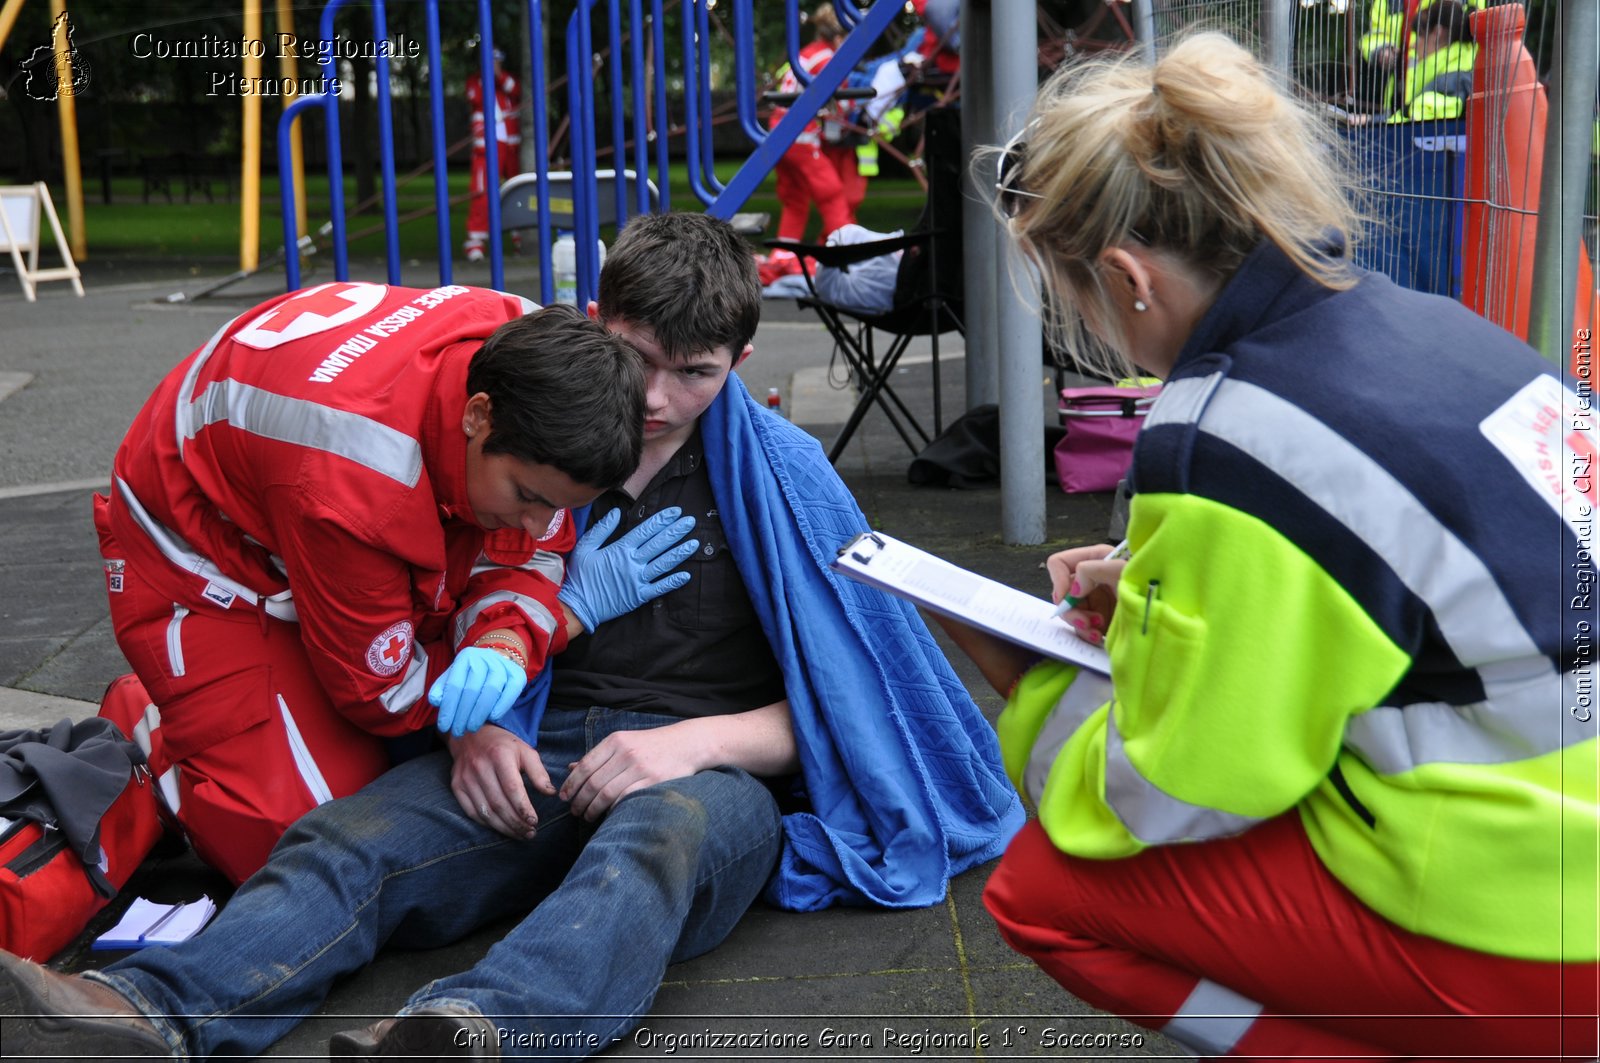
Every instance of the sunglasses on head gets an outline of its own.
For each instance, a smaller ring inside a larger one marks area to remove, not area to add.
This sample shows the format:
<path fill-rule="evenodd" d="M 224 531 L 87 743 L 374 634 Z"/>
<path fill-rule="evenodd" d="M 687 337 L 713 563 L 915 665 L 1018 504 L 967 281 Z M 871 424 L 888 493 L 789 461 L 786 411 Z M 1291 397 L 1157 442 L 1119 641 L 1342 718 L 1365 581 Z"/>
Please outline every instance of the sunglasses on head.
<path fill-rule="evenodd" d="M 1019 186 L 1020 173 L 1027 160 L 1028 143 L 1024 136 L 1029 130 L 1025 129 L 1015 136 L 1001 150 L 997 160 L 997 179 L 994 186 L 1000 208 L 1008 219 L 1014 219 L 1022 209 L 1024 199 L 1042 199 L 1047 198 L 1039 193 L 1027 190 Z M 1142 245 L 1151 246 L 1151 241 L 1137 230 L 1129 228 L 1127 233 Z"/>
<path fill-rule="evenodd" d="M 1002 148 L 997 160 L 997 179 L 994 186 L 1000 208 L 1007 218 L 1015 218 L 1022 208 L 1024 198 L 1041 199 L 1039 194 L 1024 189 L 1019 186 L 1020 174 L 1027 158 L 1028 143 L 1026 137 L 1031 125 L 1019 132 Z"/>

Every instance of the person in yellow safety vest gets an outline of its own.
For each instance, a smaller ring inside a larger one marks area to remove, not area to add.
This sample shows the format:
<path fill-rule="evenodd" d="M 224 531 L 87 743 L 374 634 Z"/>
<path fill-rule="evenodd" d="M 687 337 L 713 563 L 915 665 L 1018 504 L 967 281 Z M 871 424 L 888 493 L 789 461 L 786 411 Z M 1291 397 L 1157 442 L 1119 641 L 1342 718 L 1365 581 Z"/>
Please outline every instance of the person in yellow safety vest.
<path fill-rule="evenodd" d="M 898 136 L 908 115 L 908 82 L 920 83 L 930 75 L 941 83 L 953 76 L 960 68 L 960 0 L 910 0 L 908 8 L 920 17 L 924 24 L 915 47 L 897 61 L 884 62 L 876 71 L 871 84 L 877 95 L 862 108 L 861 116 L 871 133 L 856 149 L 858 173 L 868 178 L 879 174 L 879 142 L 889 143 Z M 923 88 L 915 109 L 919 112 L 937 101 L 925 95 L 929 90 Z"/>
<path fill-rule="evenodd" d="M 1459 0 L 1438 0 L 1417 13 L 1413 22 L 1414 57 L 1406 70 L 1402 94 L 1396 99 L 1393 76 L 1385 87 L 1385 100 L 1396 101 L 1388 119 L 1392 123 L 1459 118 L 1463 114 L 1466 100 L 1472 91 L 1472 71 L 1478 54 L 1466 11 Z"/>
<path fill-rule="evenodd" d="M 1036 809 L 987 881 L 983 898 L 1006 940 L 1087 1004 L 1160 1031 L 1199 1054 L 1262 1059 L 1595 1057 L 1600 963 L 1600 714 L 1594 680 L 1600 600 L 1593 554 L 1595 421 L 1581 383 L 1457 301 L 1407 290 L 1351 263 L 1345 247 L 1362 223 L 1344 191 L 1361 183 L 1327 148 L 1324 121 L 1236 41 L 1209 32 L 1183 38 L 1151 66 L 1135 54 L 1072 63 L 1043 87 L 1021 134 L 998 153 L 997 211 L 1034 268 L 1062 351 L 1113 378 L 1141 368 L 1165 382 L 1133 446 L 1126 552 L 1088 545 L 1050 556 L 1046 566 L 1081 665 L 1048 658 L 951 619 L 946 630 L 1008 701 L 996 724 L 1006 771 Z"/>
<path fill-rule="evenodd" d="M 1360 38 L 1359 47 L 1361 59 L 1377 63 L 1391 72 L 1395 67 L 1398 49 L 1402 35 L 1407 4 L 1404 0 L 1373 0 L 1369 13 L 1369 30 Z M 1485 9 L 1488 0 L 1468 0 L 1466 7 L 1469 13 Z M 1421 0 L 1417 7 L 1418 14 L 1433 5 L 1435 0 Z"/>
<path fill-rule="evenodd" d="M 1368 31 L 1359 40 L 1359 65 L 1356 75 L 1356 94 L 1363 106 L 1387 112 L 1394 107 L 1393 97 L 1385 91 L 1385 83 L 1392 83 L 1393 76 L 1400 67 L 1399 54 L 1408 6 L 1406 0 L 1373 0 L 1369 12 L 1370 18 Z M 1466 0 L 1465 7 L 1470 12 L 1480 10 L 1487 6 L 1487 0 Z M 1419 13 L 1431 7 L 1436 0 L 1420 0 L 1415 11 Z M 1414 36 L 1407 49 L 1407 62 L 1414 60 L 1416 52 Z"/>

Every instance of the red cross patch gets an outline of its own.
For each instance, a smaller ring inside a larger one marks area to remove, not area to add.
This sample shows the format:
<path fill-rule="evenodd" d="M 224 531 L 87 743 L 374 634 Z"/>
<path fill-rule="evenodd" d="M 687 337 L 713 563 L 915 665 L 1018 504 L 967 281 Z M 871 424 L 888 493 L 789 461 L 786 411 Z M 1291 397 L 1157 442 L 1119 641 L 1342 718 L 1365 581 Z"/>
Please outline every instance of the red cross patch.
<path fill-rule="evenodd" d="M 414 631 L 412 623 L 408 620 L 393 624 L 372 640 L 366 652 L 367 665 L 374 674 L 383 677 L 391 676 L 401 671 L 410 662 Z"/>
<path fill-rule="evenodd" d="M 257 317 L 233 335 L 235 341 L 255 349 L 265 350 L 352 322 L 370 313 L 381 303 L 387 292 L 387 285 L 361 283 L 335 282 L 302 291 Z"/>
<path fill-rule="evenodd" d="M 547 527 L 546 532 L 535 541 L 546 542 L 554 538 L 562 530 L 567 514 L 567 509 L 559 509 L 554 514 Z"/>

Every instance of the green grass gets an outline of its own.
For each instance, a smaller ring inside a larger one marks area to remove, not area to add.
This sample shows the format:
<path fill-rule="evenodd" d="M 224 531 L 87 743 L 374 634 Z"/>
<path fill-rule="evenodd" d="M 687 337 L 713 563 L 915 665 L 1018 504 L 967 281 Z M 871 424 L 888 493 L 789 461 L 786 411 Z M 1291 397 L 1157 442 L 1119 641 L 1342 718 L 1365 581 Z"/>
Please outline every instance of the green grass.
<path fill-rule="evenodd" d="M 113 179 L 111 204 L 103 203 L 101 183 L 93 179 L 85 183 L 85 217 L 90 257 L 170 258 L 192 260 L 238 260 L 240 233 L 240 209 L 236 177 L 225 192 L 221 180 L 212 181 L 216 202 L 206 202 L 203 193 L 191 191 L 191 201 L 184 204 L 180 180 L 173 180 L 173 203 L 155 193 L 147 204 L 142 201 L 142 182 L 136 177 Z M 859 212 L 859 222 L 868 228 L 887 231 L 912 225 L 921 211 L 924 195 L 915 181 L 907 178 L 876 178 L 869 181 L 867 197 Z M 432 177 L 426 174 L 400 187 L 395 202 L 400 215 L 427 208 L 430 213 L 400 224 L 400 250 L 403 259 L 435 260 L 438 233 L 432 212 L 434 193 Z M 385 254 L 381 203 L 360 215 L 347 215 L 351 257 L 381 257 Z M 262 178 L 259 234 L 263 261 L 282 243 L 277 177 Z M 328 183 L 325 176 L 307 177 L 310 218 L 313 231 L 328 218 Z M 673 209 L 700 210 L 704 207 L 688 188 L 686 171 L 682 163 L 673 166 L 671 188 Z M 774 234 L 779 210 L 771 176 L 741 209 L 772 214 L 768 235 Z M 465 228 L 466 202 L 452 208 L 452 237 L 459 247 Z M 450 174 L 449 186 L 452 197 L 467 192 L 467 173 Z M 730 180 L 738 168 L 737 161 L 717 165 L 719 180 Z M 357 205 L 354 181 L 344 181 L 347 213 Z M 52 187 L 52 195 L 66 225 L 64 190 Z M 814 236 L 818 223 L 813 214 L 810 233 Z M 319 243 L 326 252 L 327 239 Z"/>

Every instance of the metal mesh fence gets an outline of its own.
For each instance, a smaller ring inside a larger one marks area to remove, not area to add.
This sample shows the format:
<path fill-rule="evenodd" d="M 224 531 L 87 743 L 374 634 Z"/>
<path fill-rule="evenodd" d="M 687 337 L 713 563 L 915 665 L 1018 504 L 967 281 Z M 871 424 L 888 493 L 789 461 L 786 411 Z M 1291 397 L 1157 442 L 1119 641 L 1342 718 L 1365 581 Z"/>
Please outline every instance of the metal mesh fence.
<path fill-rule="evenodd" d="M 1535 252 L 1551 95 L 1562 86 L 1548 83 L 1560 32 L 1557 0 L 1494 3 L 1490 0 L 1461 0 L 1473 39 L 1445 45 L 1442 38 L 1412 33 L 1419 11 L 1441 0 L 1134 0 L 1125 6 L 1132 45 L 1161 48 L 1177 34 L 1197 28 L 1218 29 L 1255 48 L 1266 61 L 1283 65 L 1300 90 L 1328 108 L 1351 151 L 1370 222 L 1358 245 L 1358 260 L 1409 287 L 1456 298 L 1491 320 L 1528 339 L 1535 286 Z M 1600 300 L 1595 280 L 1597 156 L 1591 152 L 1581 205 L 1583 247 L 1561 266 L 1557 282 L 1576 294 L 1575 327 L 1594 327 Z M 1600 142 L 1595 109 L 1566 114 L 1565 136 Z M 1582 63 L 1600 62 L 1584 45 L 1567 42 L 1570 53 L 1554 72 L 1570 78 Z M 1463 92 L 1454 108 L 1445 93 L 1428 91 L 1445 86 Z"/>

